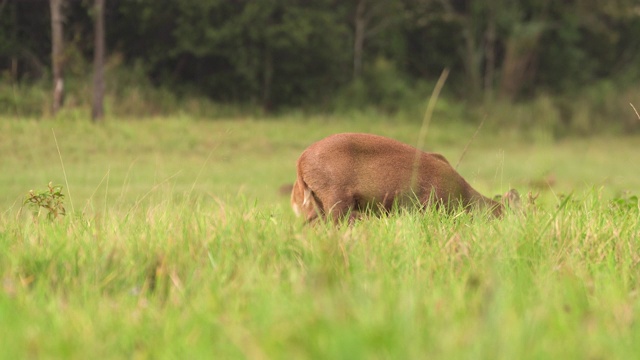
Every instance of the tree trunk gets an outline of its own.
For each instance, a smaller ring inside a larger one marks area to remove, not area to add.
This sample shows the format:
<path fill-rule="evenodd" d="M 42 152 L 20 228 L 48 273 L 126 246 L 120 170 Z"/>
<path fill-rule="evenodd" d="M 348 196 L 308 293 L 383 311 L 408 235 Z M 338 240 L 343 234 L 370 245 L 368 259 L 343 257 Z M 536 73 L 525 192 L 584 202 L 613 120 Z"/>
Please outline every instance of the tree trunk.
<path fill-rule="evenodd" d="M 485 61 L 486 59 L 484 77 L 484 99 L 485 103 L 490 100 L 493 100 L 494 88 L 494 82 L 496 62 L 495 56 L 496 30 L 496 26 L 494 14 L 494 10 L 490 9 L 491 13 L 489 15 L 485 41 L 486 41 L 485 48 Z"/>
<path fill-rule="evenodd" d="M 62 8 L 64 0 L 50 0 L 52 34 L 52 61 L 53 83 L 53 100 L 52 109 L 54 116 L 63 105 L 64 95 L 64 84 L 63 75 L 64 51 L 63 28 L 63 19 Z"/>
<path fill-rule="evenodd" d="M 366 7 L 366 0 L 359 0 L 356 9 L 354 21 L 354 43 L 353 66 L 353 75 L 354 79 L 358 79 L 361 75 L 362 71 L 363 55 L 363 51 L 367 21 L 365 13 Z"/>
<path fill-rule="evenodd" d="M 476 41 L 476 34 L 475 25 L 477 21 L 473 13 L 468 10 L 456 10 L 453 0 L 441 0 L 440 3 L 443 6 L 447 16 L 458 21 L 461 27 L 461 32 L 463 43 L 457 50 L 458 54 L 462 57 L 465 75 L 466 75 L 466 85 L 465 87 L 468 92 L 468 96 L 474 100 L 479 99 L 479 94 L 482 90 L 482 75 L 481 60 L 482 58 L 481 51 L 478 47 L 478 41 Z"/>
<path fill-rule="evenodd" d="M 95 122 L 101 121 L 104 115 L 103 103 L 105 87 L 104 84 L 104 68 L 105 46 L 104 12 L 104 4 L 105 0 L 95 0 L 95 21 L 94 66 L 93 89 L 92 120 Z"/>
<path fill-rule="evenodd" d="M 18 19 L 16 6 L 15 5 L 11 7 L 11 15 L 12 19 L 11 24 L 12 24 L 11 35 L 11 45 L 14 49 L 17 49 L 18 37 Z M 17 83 L 18 79 L 18 58 L 15 50 L 13 50 L 10 59 L 11 66 L 10 75 L 11 83 L 13 84 Z M 7 3 L 3 1 L 0 7 L 0 17 Z"/>
<path fill-rule="evenodd" d="M 475 34 L 472 28 L 473 26 L 472 21 L 469 17 L 464 25 L 463 33 L 464 43 L 463 53 L 465 72 L 467 76 L 469 96 L 474 99 L 478 99 L 480 94 L 482 85 L 481 74 L 481 68 L 477 44 L 475 38 Z"/>
<path fill-rule="evenodd" d="M 500 87 L 500 97 L 507 100 L 512 100 L 520 93 L 526 82 L 531 80 L 534 76 L 534 65 L 538 50 L 539 42 L 544 25 L 535 23 L 529 23 L 522 26 L 528 29 L 523 28 L 512 32 L 511 36 L 507 39 L 505 52 L 502 69 Z"/>
<path fill-rule="evenodd" d="M 265 48 L 263 68 L 263 77 L 262 100 L 262 106 L 265 112 L 270 112 L 272 109 L 272 103 L 271 98 L 272 94 L 273 72 L 274 72 L 273 61 L 273 56 L 272 51 L 268 43 Z"/>

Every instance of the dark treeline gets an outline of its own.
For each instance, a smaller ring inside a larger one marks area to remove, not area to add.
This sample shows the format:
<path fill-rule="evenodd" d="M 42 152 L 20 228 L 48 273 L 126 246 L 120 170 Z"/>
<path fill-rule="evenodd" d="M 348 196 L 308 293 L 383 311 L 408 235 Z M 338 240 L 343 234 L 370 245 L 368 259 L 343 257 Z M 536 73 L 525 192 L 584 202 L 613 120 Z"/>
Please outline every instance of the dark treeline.
<path fill-rule="evenodd" d="M 530 99 L 540 94 L 567 94 L 604 79 L 615 79 L 615 84 L 631 84 L 640 78 L 640 0 L 488 0 L 179 0 L 106 0 L 105 16 L 108 77 L 116 75 L 115 68 L 124 69 L 152 86 L 167 88 L 177 96 L 196 95 L 226 103 L 250 103 L 269 110 L 285 106 L 330 106 L 338 97 L 355 102 L 369 102 L 393 108 L 393 98 L 434 83 L 444 68 L 452 69 L 447 88 L 451 95 L 470 101 L 503 100 L 508 102 Z M 2 81 L 22 84 L 51 78 L 51 14 L 48 0 L 0 0 L 0 72 Z M 63 5 L 65 50 L 63 63 L 66 78 L 90 75 L 94 44 L 93 0 L 65 0 Z"/>

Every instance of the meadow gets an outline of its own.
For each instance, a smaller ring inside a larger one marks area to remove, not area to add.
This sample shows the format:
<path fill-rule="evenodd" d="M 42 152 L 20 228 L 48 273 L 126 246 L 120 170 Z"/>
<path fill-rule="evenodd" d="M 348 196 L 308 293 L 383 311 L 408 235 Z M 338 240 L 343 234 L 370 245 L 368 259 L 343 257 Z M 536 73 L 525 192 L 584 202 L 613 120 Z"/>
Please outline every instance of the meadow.
<path fill-rule="evenodd" d="M 321 223 L 308 227 L 294 217 L 282 188 L 294 181 L 296 159 L 306 146 L 332 133 L 348 131 L 372 132 L 416 145 L 420 123 L 363 113 L 335 117 L 294 114 L 268 118 L 238 117 L 212 120 L 181 116 L 145 119 L 111 119 L 97 126 L 84 119 L 67 118 L 30 120 L 0 117 L 0 358 L 213 358 L 286 359 L 431 358 L 545 359 L 552 358 L 627 359 L 640 355 L 640 219 L 636 195 L 640 194 L 639 136 L 571 138 L 555 141 L 542 134 L 486 125 L 473 137 L 478 126 L 435 117 L 429 129 L 424 149 L 442 153 L 477 190 L 490 197 L 516 187 L 523 196 L 523 213 L 511 213 L 498 221 L 463 213 L 401 211 L 381 218 L 364 219 L 349 227 Z M 52 220 L 22 203 L 30 190 L 43 191 L 49 182 L 63 187 L 65 214 Z M 530 203 L 527 193 L 540 195 Z"/>

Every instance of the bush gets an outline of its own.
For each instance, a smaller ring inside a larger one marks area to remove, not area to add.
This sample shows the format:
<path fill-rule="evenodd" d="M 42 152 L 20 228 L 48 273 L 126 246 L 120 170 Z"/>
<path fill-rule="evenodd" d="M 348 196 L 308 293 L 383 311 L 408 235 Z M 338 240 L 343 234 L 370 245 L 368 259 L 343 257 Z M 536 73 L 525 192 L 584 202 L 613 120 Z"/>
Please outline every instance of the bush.
<path fill-rule="evenodd" d="M 418 106 L 422 106 L 425 98 L 421 92 L 416 90 L 424 90 L 425 86 L 420 86 L 412 85 L 401 73 L 392 62 L 384 58 L 378 58 L 371 67 L 366 69 L 361 77 L 353 81 L 342 89 L 337 95 L 334 100 L 334 109 L 341 111 L 357 109 L 374 108 L 387 114 L 395 114 L 400 111 L 407 111 L 407 109 L 414 109 Z"/>
<path fill-rule="evenodd" d="M 12 84 L 8 82 L 0 82 L 0 113 L 18 117 L 27 117 L 40 116 L 50 112 L 51 106 L 51 98 L 50 94 L 43 82 L 31 84 Z"/>
<path fill-rule="evenodd" d="M 640 88 L 619 88 L 609 81 L 604 81 L 586 88 L 577 93 L 568 95 L 553 95 L 545 93 L 540 94 L 529 100 L 512 103 L 501 101 L 495 101 L 484 104 L 476 113 L 486 113 L 489 124 L 499 128 L 505 128 L 519 130 L 529 137 L 537 139 L 544 138 L 558 139 L 568 136 L 587 136 L 605 133 L 610 134 L 625 134 L 637 132 L 640 128 L 640 122 L 629 104 L 640 97 Z"/>

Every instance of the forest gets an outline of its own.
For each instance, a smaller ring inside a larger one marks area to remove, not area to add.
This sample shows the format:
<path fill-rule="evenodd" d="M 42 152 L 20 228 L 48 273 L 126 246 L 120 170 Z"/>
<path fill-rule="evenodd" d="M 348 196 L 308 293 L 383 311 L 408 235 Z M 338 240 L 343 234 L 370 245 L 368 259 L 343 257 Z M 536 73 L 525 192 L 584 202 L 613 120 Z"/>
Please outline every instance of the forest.
<path fill-rule="evenodd" d="M 640 103 L 640 2 L 636 0 L 517 0 L 350 0 L 194 0 L 172 1 L 140 0 L 105 0 L 103 22 L 105 44 L 104 65 L 107 114 L 136 116 L 162 114 L 186 107 L 204 116 L 215 108 L 250 109 L 264 114 L 295 109 L 312 112 L 340 112 L 367 108 L 387 114 L 403 113 L 419 118 L 434 84 L 444 69 L 449 69 L 443 108 L 461 108 L 453 112 L 470 121 L 489 115 L 499 125 L 529 126 L 541 122 L 557 135 L 601 131 L 626 132 L 640 129 L 637 118 L 629 104 Z M 55 69 L 52 59 L 57 59 L 65 86 L 63 109 L 89 109 L 95 65 L 97 2 L 92 0 L 0 0 L 0 113 L 16 116 L 52 116 Z M 54 55 L 53 5 L 59 8 L 61 53 Z M 520 112 L 540 114 L 534 118 L 513 118 L 511 114 Z"/>

